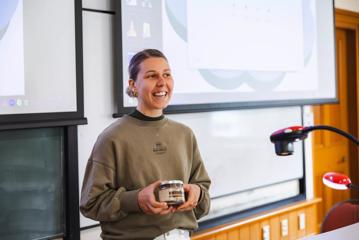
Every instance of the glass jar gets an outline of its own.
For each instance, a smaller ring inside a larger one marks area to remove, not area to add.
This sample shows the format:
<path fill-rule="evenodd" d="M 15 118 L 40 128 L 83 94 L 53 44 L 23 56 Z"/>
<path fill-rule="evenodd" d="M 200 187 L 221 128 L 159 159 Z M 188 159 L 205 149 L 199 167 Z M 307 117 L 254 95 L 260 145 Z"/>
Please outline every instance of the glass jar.
<path fill-rule="evenodd" d="M 180 180 L 172 180 L 168 181 L 165 181 L 161 182 L 161 184 L 159 188 L 159 201 L 161 202 L 165 202 L 170 206 L 178 206 L 184 203 L 185 202 L 185 198 L 183 186 L 183 182 Z"/>

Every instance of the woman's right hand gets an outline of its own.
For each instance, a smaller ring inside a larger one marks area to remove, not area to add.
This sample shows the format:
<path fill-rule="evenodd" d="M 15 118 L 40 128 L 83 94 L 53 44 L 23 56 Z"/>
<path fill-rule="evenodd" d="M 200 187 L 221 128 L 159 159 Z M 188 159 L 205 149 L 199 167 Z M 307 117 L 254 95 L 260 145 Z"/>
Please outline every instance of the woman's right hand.
<path fill-rule="evenodd" d="M 142 211 L 147 214 L 158 214 L 162 215 L 167 214 L 174 211 L 174 209 L 173 208 L 168 206 L 167 203 L 163 202 L 159 202 L 156 200 L 154 192 L 155 192 L 155 189 L 159 187 L 161 183 L 161 181 L 156 181 L 141 190 L 138 195 L 138 203 Z"/>

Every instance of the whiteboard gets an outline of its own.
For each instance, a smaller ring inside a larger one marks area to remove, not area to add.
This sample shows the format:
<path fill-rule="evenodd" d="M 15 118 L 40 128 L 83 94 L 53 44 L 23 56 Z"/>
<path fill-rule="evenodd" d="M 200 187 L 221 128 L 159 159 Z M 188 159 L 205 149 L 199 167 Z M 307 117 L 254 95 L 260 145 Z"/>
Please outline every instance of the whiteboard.
<path fill-rule="evenodd" d="M 229 111 L 202 113 L 170 115 L 168 117 L 183 123 L 191 127 L 197 138 L 201 154 L 212 181 L 212 185 L 210 191 L 211 197 L 214 198 L 243 191 L 303 177 L 303 162 L 302 143 L 295 143 L 295 150 L 293 155 L 285 157 L 276 156 L 274 150 L 274 146 L 269 139 L 270 134 L 276 130 L 293 125 L 301 125 L 301 112 L 300 107 L 288 107 L 286 108 L 275 108 Z"/>
<path fill-rule="evenodd" d="M 119 70 L 117 76 L 119 96 L 118 113 L 128 113 L 137 103 L 125 93 L 128 79 L 127 67 L 132 56 L 137 52 L 146 48 L 155 48 L 164 52 L 170 62 L 172 75 L 181 81 L 176 82 L 168 112 L 201 111 L 231 109 L 242 107 L 269 107 L 333 102 L 337 99 L 336 88 L 334 26 L 333 0 L 316 1 L 312 0 L 273 1 L 251 0 L 202 0 L 190 1 L 160 0 L 158 1 L 116 1 L 116 10 L 115 32 L 116 42 L 121 42 L 115 49 L 118 59 L 116 68 Z"/>

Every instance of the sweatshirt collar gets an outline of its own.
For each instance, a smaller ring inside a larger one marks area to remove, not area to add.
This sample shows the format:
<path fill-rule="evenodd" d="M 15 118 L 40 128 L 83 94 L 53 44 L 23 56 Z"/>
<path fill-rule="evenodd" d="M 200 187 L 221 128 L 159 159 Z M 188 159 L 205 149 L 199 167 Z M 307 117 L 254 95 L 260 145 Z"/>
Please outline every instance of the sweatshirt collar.
<path fill-rule="evenodd" d="M 162 114 L 161 116 L 157 117 L 150 117 L 146 115 L 145 115 L 136 109 L 131 113 L 129 114 L 130 116 L 139 120 L 146 121 L 158 121 L 164 119 L 164 115 Z"/>

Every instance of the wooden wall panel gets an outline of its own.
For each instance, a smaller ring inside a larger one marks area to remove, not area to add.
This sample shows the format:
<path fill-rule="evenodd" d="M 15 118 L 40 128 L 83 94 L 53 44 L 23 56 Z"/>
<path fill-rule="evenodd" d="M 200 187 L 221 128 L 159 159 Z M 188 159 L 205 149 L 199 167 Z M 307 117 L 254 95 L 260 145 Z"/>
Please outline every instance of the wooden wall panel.
<path fill-rule="evenodd" d="M 236 240 L 240 239 L 240 229 L 236 228 L 235 229 L 228 231 L 228 240 Z"/>
<path fill-rule="evenodd" d="M 359 39 L 359 13 L 336 9 L 335 13 L 336 37 L 337 77 L 338 95 L 339 103 L 314 106 L 313 109 L 315 125 L 328 125 L 333 126 L 348 132 L 358 137 L 358 129 L 359 124 L 358 120 L 359 98 L 359 86 L 358 82 L 359 76 Z M 324 173 L 332 171 L 343 173 L 350 176 L 354 182 L 358 182 L 359 178 L 359 165 L 358 148 L 349 144 L 348 140 L 337 134 L 325 131 L 317 131 L 313 133 L 313 167 L 314 193 L 315 197 L 322 198 L 323 200 L 318 209 L 318 221 L 317 226 L 319 227 L 325 215 L 334 204 L 341 201 L 346 200 L 350 197 L 349 191 L 344 192 L 333 190 L 323 186 L 322 177 Z M 359 193 L 352 193 L 352 197 L 358 197 Z"/>
<path fill-rule="evenodd" d="M 228 239 L 227 235 L 228 236 L 227 232 L 222 232 L 224 233 L 217 234 L 215 238 L 217 240 L 228 240 Z"/>
<path fill-rule="evenodd" d="M 280 223 L 279 216 L 275 216 L 270 219 L 270 239 L 280 239 Z"/>
<path fill-rule="evenodd" d="M 240 238 L 238 239 L 242 240 L 245 240 L 250 238 L 250 233 L 249 226 L 244 226 L 240 228 Z"/>
<path fill-rule="evenodd" d="M 308 235 L 312 235 L 317 233 L 317 206 L 321 200 L 319 199 L 314 199 L 286 206 L 275 210 L 262 213 L 262 214 L 240 220 L 239 221 L 217 227 L 196 233 L 192 238 L 192 240 L 263 240 L 263 226 L 270 226 L 270 240 L 292 240 L 301 238 Z M 288 219 L 288 236 L 282 236 L 281 225 L 281 220 Z M 305 228 L 301 230 L 299 228 L 299 218 L 300 214 L 305 214 Z"/>
<path fill-rule="evenodd" d="M 318 205 L 313 205 L 313 207 L 306 208 L 306 214 L 307 218 L 306 221 L 307 221 L 306 228 L 306 235 L 309 235 L 315 232 L 316 232 L 316 225 L 317 223 L 315 221 L 316 219 L 310 216 L 316 216 L 317 206 Z"/>
<path fill-rule="evenodd" d="M 250 240 L 261 240 L 261 230 L 260 223 L 256 222 L 250 225 Z"/>
<path fill-rule="evenodd" d="M 289 231 L 290 239 L 292 239 L 292 236 L 297 236 L 298 228 L 298 223 L 297 219 L 298 220 L 296 211 L 293 211 L 289 213 Z"/>

